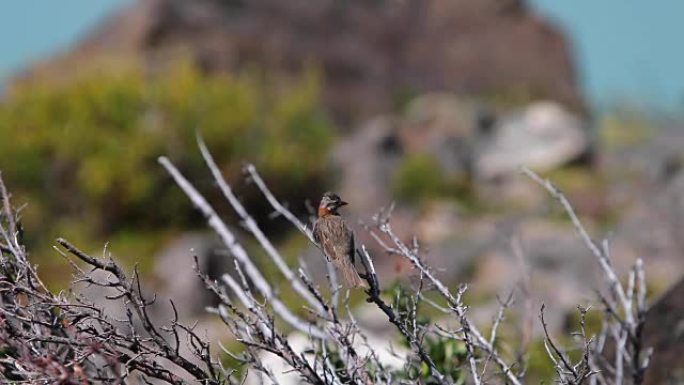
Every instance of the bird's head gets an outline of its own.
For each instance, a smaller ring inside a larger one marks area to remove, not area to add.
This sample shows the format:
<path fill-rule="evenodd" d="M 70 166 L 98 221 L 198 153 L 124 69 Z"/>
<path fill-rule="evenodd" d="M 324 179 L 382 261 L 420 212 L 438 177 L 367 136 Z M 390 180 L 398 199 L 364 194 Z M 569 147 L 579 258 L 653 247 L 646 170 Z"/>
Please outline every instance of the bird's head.
<path fill-rule="evenodd" d="M 337 194 L 330 192 L 326 192 L 323 196 L 320 202 L 318 209 L 318 214 L 320 218 L 327 215 L 338 215 L 337 210 L 341 207 L 349 203 L 343 201 Z"/>

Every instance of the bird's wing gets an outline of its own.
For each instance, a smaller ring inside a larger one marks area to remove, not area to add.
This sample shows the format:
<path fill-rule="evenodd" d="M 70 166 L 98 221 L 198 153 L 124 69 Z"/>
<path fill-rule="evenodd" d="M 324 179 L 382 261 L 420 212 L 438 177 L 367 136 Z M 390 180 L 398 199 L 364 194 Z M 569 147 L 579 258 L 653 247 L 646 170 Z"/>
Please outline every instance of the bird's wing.
<path fill-rule="evenodd" d="M 315 242 L 319 244 L 321 243 L 321 241 L 319 233 L 320 229 L 319 228 L 319 220 L 317 219 L 318 220 L 314 221 L 312 230 L 312 234 Z"/>
<path fill-rule="evenodd" d="M 327 260 L 336 259 L 336 255 L 334 239 L 330 234 L 330 227 L 327 219 L 323 219 L 321 218 L 316 221 L 314 225 L 314 238 L 322 249 Z"/>
<path fill-rule="evenodd" d="M 344 258 L 353 260 L 353 255 L 354 243 L 353 234 L 349 228 L 341 217 L 333 217 L 329 227 L 331 237 L 334 241 L 335 251 L 335 258 L 340 259 Z"/>

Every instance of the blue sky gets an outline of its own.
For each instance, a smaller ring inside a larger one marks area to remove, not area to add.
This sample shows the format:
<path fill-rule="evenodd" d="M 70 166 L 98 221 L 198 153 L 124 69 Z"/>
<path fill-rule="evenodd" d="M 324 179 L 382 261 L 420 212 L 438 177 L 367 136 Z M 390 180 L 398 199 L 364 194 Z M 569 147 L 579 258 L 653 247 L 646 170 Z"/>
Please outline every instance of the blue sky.
<path fill-rule="evenodd" d="M 3 78 L 34 60 L 43 58 L 68 47 L 95 26 L 114 10 L 134 1 L 130 0 L 3 0 L 0 4 L 0 78 Z"/>
<path fill-rule="evenodd" d="M 571 37 L 585 92 L 595 104 L 600 106 L 617 99 L 626 99 L 639 102 L 654 107 L 669 109 L 684 107 L 684 52 L 682 41 L 684 34 L 684 0 L 531 0 L 538 12 L 556 21 Z"/>
<path fill-rule="evenodd" d="M 684 24 L 681 20 L 684 13 L 684 0 L 529 0 L 536 12 L 554 19 L 570 35 L 584 90 L 594 106 L 601 107 L 614 100 L 625 99 L 663 109 L 682 108 L 684 104 L 684 51 L 681 40 L 684 35 Z M 30 62 L 66 48 L 93 27 L 112 11 L 134 0 L 3 0 L 0 6 L 0 78 L 5 77 Z"/>

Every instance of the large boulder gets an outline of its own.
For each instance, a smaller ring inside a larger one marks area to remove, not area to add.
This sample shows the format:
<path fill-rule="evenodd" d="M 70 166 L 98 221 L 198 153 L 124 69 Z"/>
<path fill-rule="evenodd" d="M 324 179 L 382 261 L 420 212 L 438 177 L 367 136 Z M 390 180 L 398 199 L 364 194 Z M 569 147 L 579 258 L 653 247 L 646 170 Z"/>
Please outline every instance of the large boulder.
<path fill-rule="evenodd" d="M 174 0 L 142 0 L 106 21 L 72 51 L 33 69 L 37 71 L 49 71 L 59 78 L 67 77 L 96 58 L 126 57 L 139 59 L 153 69 L 164 65 L 171 55 L 180 51 L 193 58 L 207 71 L 233 71 L 258 67 L 273 73 L 296 73 L 312 65 L 319 68 L 323 78 L 325 102 L 338 119 L 352 122 L 392 110 L 406 96 L 437 90 L 443 90 L 493 99 L 507 103 L 524 102 L 537 98 L 556 100 L 577 110 L 584 109 L 569 48 L 563 35 L 552 25 L 530 12 L 522 0 L 440 0 L 378 1 L 356 0 L 347 1 L 267 0 L 252 1 Z"/>
<path fill-rule="evenodd" d="M 682 357 L 684 353 L 684 279 L 681 279 L 652 306 L 648 311 L 643 332 L 644 348 L 653 348 L 653 354 L 652 361 L 645 374 L 645 384 L 680 384 L 684 383 L 684 368 L 682 364 Z"/>
<path fill-rule="evenodd" d="M 583 157 L 589 151 L 589 139 L 582 120 L 557 103 L 551 102 L 537 102 L 529 105 L 520 110 L 503 115 L 498 121 L 489 139 L 482 141 L 482 145 L 476 155 L 475 166 L 478 177 L 485 180 L 512 175 L 522 164 L 539 171 L 548 171 Z"/>

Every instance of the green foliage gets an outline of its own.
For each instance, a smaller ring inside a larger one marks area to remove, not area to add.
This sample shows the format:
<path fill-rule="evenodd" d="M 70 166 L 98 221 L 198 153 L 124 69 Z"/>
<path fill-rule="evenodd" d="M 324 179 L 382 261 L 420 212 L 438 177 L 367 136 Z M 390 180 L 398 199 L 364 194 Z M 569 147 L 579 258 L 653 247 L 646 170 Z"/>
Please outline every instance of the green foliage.
<path fill-rule="evenodd" d="M 454 384 L 459 385 L 465 383 L 467 375 L 466 368 L 467 351 L 464 342 L 452 339 L 427 336 L 423 339 L 423 345 L 440 373 L 451 378 Z M 401 378 L 419 383 L 432 384 L 437 383 L 435 379 L 431 376 L 429 367 L 426 363 L 419 361 L 414 361 L 396 375 Z"/>
<path fill-rule="evenodd" d="M 435 363 L 439 372 L 451 378 L 454 384 L 460 385 L 465 383 L 466 377 L 465 365 L 466 353 L 465 345 L 459 341 L 442 338 L 431 338 L 429 337 L 425 339 L 424 344 L 428 353 Z M 435 379 L 431 376 L 428 364 L 418 361 L 406 369 L 396 374 L 401 378 L 418 383 L 433 384 L 437 383 Z"/>
<path fill-rule="evenodd" d="M 424 342 L 427 348 L 428 353 L 435 363 L 439 371 L 445 375 L 449 376 L 453 379 L 455 384 L 461 384 L 465 383 L 466 376 L 465 369 L 465 364 L 467 356 L 466 346 L 463 342 L 452 339 L 427 337 Z M 423 379 L 427 377 L 426 365 L 422 364 L 422 374 Z"/>
<path fill-rule="evenodd" d="M 530 345 L 526 353 L 527 357 L 527 378 L 530 383 L 538 383 L 549 384 L 553 383 L 555 372 L 552 362 L 548 355 L 545 347 L 543 338 L 540 338 L 533 341 Z"/>
<path fill-rule="evenodd" d="M 498 86 L 491 87 L 482 91 L 479 96 L 479 99 L 497 110 L 503 111 L 524 106 L 536 101 L 543 100 L 555 100 L 557 97 L 557 91 L 553 88 L 549 88 L 548 85 L 528 83 L 520 84 L 516 85 Z"/>
<path fill-rule="evenodd" d="M 309 185 L 314 192 L 325 180 L 327 154 L 332 141 L 332 129 L 318 105 L 318 75 L 310 71 L 297 79 L 281 80 L 276 88 L 269 79 L 249 74 L 234 76 L 204 74 L 187 60 L 154 75 L 150 75 L 131 67 L 105 71 L 83 70 L 81 76 L 68 82 L 34 81 L 22 83 L 10 90 L 0 109 L 0 168 L 7 183 L 15 192 L 15 201 L 30 203 L 24 214 L 25 225 L 47 239 L 28 239 L 35 242 L 51 242 L 58 232 L 78 233 L 80 238 L 97 242 L 80 243 L 95 245 L 115 232 L 133 228 L 147 231 L 197 223 L 198 217 L 187 200 L 175 186 L 157 163 L 159 155 L 167 155 L 188 175 L 207 175 L 195 143 L 195 131 L 200 131 L 226 176 L 233 182 L 241 178 L 241 167 L 246 162 L 253 162 L 277 193 L 291 199 L 304 199 L 301 185 Z M 206 178 L 195 183 L 204 188 L 211 182 Z"/>
<path fill-rule="evenodd" d="M 401 201 L 414 204 L 422 203 L 435 198 L 455 198 L 462 204 L 464 209 L 475 210 L 479 208 L 473 189 L 472 183 L 466 175 L 456 176 L 447 175 L 433 155 L 425 153 L 414 153 L 406 156 L 398 167 L 393 179 L 393 192 L 395 197 Z"/>
<path fill-rule="evenodd" d="M 658 122 L 643 109 L 628 101 L 623 100 L 609 107 L 606 112 L 601 118 L 598 125 L 598 132 L 601 143 L 607 150 L 613 150 L 630 147 L 644 142 L 656 135 L 657 131 Z"/>
<path fill-rule="evenodd" d="M 426 335 L 421 340 L 426 351 L 435 364 L 438 371 L 453 380 L 455 384 L 463 384 L 466 378 L 465 365 L 467 353 L 465 345 L 462 341 L 441 337 Z M 419 315 L 425 313 L 420 309 L 420 301 L 398 283 L 386 291 L 392 295 L 392 307 L 398 315 L 399 319 L 404 320 L 404 326 L 411 334 L 420 334 L 420 327 L 428 325 L 432 322 L 429 318 Z M 397 374 L 407 380 L 430 384 L 435 380 L 430 374 L 430 369 L 425 362 L 416 361 Z M 408 343 L 402 339 L 403 344 L 408 347 Z M 411 321 L 415 319 L 415 324 Z"/>
<path fill-rule="evenodd" d="M 441 169 L 436 159 L 428 154 L 416 154 L 407 156 L 402 162 L 396 173 L 393 187 L 395 196 L 402 201 L 411 202 L 419 202 L 427 198 L 442 195 L 445 191 L 445 178 Z"/>

